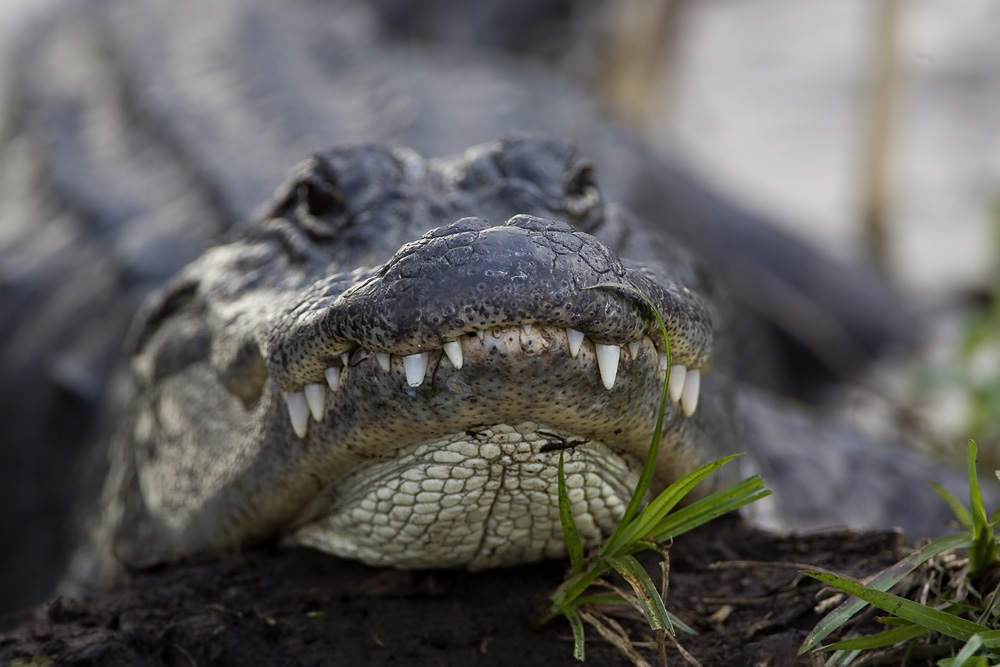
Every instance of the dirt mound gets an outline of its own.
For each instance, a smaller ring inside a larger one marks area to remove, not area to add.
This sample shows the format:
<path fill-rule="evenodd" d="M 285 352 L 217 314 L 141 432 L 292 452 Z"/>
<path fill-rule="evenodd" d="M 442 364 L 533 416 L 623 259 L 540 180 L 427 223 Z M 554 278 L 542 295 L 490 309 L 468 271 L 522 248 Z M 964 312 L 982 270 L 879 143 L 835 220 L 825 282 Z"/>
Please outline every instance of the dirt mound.
<path fill-rule="evenodd" d="M 569 627 L 562 618 L 543 626 L 537 621 L 546 608 L 546 595 L 560 582 L 565 564 L 551 563 L 485 572 L 377 570 L 305 549 L 266 548 L 222 556 L 201 556 L 135 571 L 120 585 L 78 601 L 58 599 L 37 609 L 37 617 L 0 637 L 0 664 L 119 665 L 568 665 L 574 664 Z M 899 559 L 903 540 L 898 532 L 859 533 L 840 532 L 782 537 L 751 528 L 732 516 L 678 539 L 672 548 L 668 608 L 700 633 L 694 637 L 681 636 L 684 646 L 705 665 L 806 665 L 809 659 L 794 657 L 799 644 L 820 617 L 814 610 L 820 585 L 782 562 L 807 563 L 854 575 L 868 574 Z M 587 665 L 629 664 L 591 630 L 587 642 Z M 637 641 L 651 638 L 640 622 L 625 624 Z M 682 664 L 675 654 L 670 664 Z"/>

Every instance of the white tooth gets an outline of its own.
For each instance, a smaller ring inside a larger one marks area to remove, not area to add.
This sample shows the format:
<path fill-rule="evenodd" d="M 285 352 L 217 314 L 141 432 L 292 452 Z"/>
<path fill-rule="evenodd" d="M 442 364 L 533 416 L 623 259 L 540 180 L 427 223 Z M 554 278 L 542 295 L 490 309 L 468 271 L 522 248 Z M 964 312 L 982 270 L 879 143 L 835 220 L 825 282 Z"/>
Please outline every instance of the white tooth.
<path fill-rule="evenodd" d="M 670 376 L 668 382 L 668 390 L 671 401 L 677 403 L 681 398 L 683 389 L 685 385 L 685 380 L 687 373 L 687 368 L 683 365 L 676 364 L 670 367 Z"/>
<path fill-rule="evenodd" d="M 405 356 L 403 358 L 404 368 L 408 385 L 414 387 L 419 386 L 423 381 L 427 369 L 429 357 L 428 353 L 424 352 Z"/>
<path fill-rule="evenodd" d="M 658 352 L 659 362 L 659 370 L 665 373 L 668 367 L 668 357 L 666 352 Z"/>
<path fill-rule="evenodd" d="M 576 357 L 581 347 L 584 337 L 583 333 L 571 328 L 567 328 L 566 330 L 569 343 L 569 351 L 572 358 Z"/>
<path fill-rule="evenodd" d="M 380 353 L 376 352 L 375 355 L 378 363 L 385 372 L 389 372 L 391 367 L 391 357 L 389 353 Z"/>
<path fill-rule="evenodd" d="M 610 390 L 613 386 L 616 378 L 621 349 L 618 345 L 604 345 L 595 343 L 596 354 L 602 382 L 606 388 Z"/>
<path fill-rule="evenodd" d="M 308 426 L 309 409 L 306 402 L 305 395 L 301 392 L 285 392 L 285 398 L 288 406 L 291 423 L 294 431 L 298 437 L 304 438 L 307 432 Z"/>
<path fill-rule="evenodd" d="M 485 340 L 485 330 L 477 330 L 476 333 L 480 340 L 483 341 Z"/>
<path fill-rule="evenodd" d="M 339 388 L 339 381 L 340 371 L 337 367 L 326 368 L 325 375 L 328 385 L 332 391 L 337 391 Z"/>
<path fill-rule="evenodd" d="M 638 354 L 640 347 L 640 341 L 633 341 L 628 344 L 629 354 L 631 359 L 635 360 Z"/>
<path fill-rule="evenodd" d="M 450 341 L 452 342 L 445 343 L 443 347 L 444 351 L 453 365 L 457 369 L 461 369 L 464 362 L 463 354 L 461 345 L 459 341 Z"/>
<path fill-rule="evenodd" d="M 343 367 L 345 368 L 348 366 L 349 358 L 349 353 L 347 352 L 343 352 L 340 357 L 342 362 Z"/>
<path fill-rule="evenodd" d="M 310 411 L 314 419 L 318 422 L 322 422 L 325 412 L 325 405 L 326 389 L 324 385 L 317 383 L 305 385 L 304 391 L 305 397 Z"/>
<path fill-rule="evenodd" d="M 687 372 L 681 399 L 681 406 L 685 415 L 690 416 L 694 414 L 697 408 L 700 389 L 700 371 L 697 369 L 692 369 Z"/>
<path fill-rule="evenodd" d="M 532 327 L 532 325 L 530 324 L 522 324 L 522 329 L 524 330 L 525 334 L 529 334 L 530 335 Z"/>

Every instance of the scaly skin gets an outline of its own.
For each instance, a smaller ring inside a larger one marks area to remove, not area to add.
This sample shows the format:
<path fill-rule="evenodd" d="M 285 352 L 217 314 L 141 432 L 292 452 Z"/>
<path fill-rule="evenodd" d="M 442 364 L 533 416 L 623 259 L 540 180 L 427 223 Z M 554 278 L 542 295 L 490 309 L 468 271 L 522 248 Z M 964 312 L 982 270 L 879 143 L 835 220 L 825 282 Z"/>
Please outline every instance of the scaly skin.
<path fill-rule="evenodd" d="M 690 261 L 674 247 L 660 247 L 643 227 L 602 202 L 588 165 L 566 144 L 525 139 L 480 146 L 453 160 L 426 161 L 411 153 L 366 146 L 334 150 L 303 164 L 280 190 L 269 211 L 229 243 L 208 251 L 146 305 L 135 326 L 134 403 L 115 443 L 101 540 L 125 561 L 278 537 L 370 563 L 403 567 L 486 567 L 534 560 L 563 553 L 555 496 L 555 465 L 564 451 L 571 500 L 586 543 L 594 544 L 612 529 L 627 501 L 650 439 L 665 372 L 664 345 L 650 312 L 632 294 L 612 289 L 583 289 L 606 281 L 630 284 L 651 298 L 668 325 L 675 370 L 656 473 L 660 485 L 733 450 L 731 395 L 722 372 L 707 373 L 713 361 L 713 311 Z"/>

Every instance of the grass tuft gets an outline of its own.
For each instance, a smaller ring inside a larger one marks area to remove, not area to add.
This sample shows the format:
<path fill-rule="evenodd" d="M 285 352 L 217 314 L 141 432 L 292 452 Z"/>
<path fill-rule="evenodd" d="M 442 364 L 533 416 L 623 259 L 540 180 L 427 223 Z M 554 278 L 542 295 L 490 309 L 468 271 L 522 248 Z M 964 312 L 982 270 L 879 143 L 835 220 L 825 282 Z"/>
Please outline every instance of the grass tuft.
<path fill-rule="evenodd" d="M 810 651 L 833 651 L 834 655 L 827 664 L 847 665 L 863 651 L 882 652 L 888 657 L 894 645 L 917 641 L 954 656 L 937 661 L 941 667 L 995 665 L 1000 659 L 1000 602 L 1000 568 L 997 563 L 1000 546 L 996 532 L 1000 519 L 1000 513 L 987 517 L 978 482 L 976 467 L 977 447 L 971 439 L 967 448 L 970 500 L 967 508 L 952 494 L 935 483 L 934 488 L 950 507 L 966 531 L 937 539 L 865 583 L 830 573 L 810 571 L 804 573 L 853 596 L 824 618 L 809 635 L 800 650 L 800 654 Z M 878 620 L 892 628 L 878 633 L 854 637 L 823 646 L 819 643 L 832 632 L 842 627 L 868 604 L 891 614 Z M 923 599 L 920 603 L 887 591 L 900 582 L 909 583 L 909 589 L 921 591 Z"/>
<path fill-rule="evenodd" d="M 672 484 L 640 510 L 650 485 L 659 448 L 667 402 L 671 358 L 669 338 L 663 319 L 650 299 L 631 286 L 619 283 L 602 283 L 591 288 L 620 289 L 639 298 L 649 307 L 658 322 L 666 348 L 668 368 L 659 403 L 656 423 L 638 482 L 621 520 L 605 543 L 589 557 L 585 557 L 566 489 L 562 453 L 558 469 L 558 500 L 560 517 L 571 565 L 569 576 L 550 597 L 551 605 L 546 620 L 563 615 L 573 630 L 575 659 L 583 661 L 585 656 L 583 622 L 589 624 L 605 639 L 617 647 L 636 664 L 648 664 L 638 653 L 621 626 L 601 609 L 609 605 L 629 605 L 640 610 L 656 636 L 663 661 L 666 641 L 670 641 L 689 664 L 698 664 L 676 640 L 676 631 L 695 632 L 665 608 L 669 563 L 666 542 L 708 521 L 770 494 L 760 477 L 756 475 L 674 511 L 679 502 L 701 481 L 738 455 L 725 457 L 690 472 Z M 644 550 L 658 551 L 663 561 L 659 591 L 634 554 Z M 619 573 L 631 587 L 631 593 L 618 588 L 601 578 L 612 571 Z M 599 594 L 585 594 L 596 586 L 613 592 Z"/>

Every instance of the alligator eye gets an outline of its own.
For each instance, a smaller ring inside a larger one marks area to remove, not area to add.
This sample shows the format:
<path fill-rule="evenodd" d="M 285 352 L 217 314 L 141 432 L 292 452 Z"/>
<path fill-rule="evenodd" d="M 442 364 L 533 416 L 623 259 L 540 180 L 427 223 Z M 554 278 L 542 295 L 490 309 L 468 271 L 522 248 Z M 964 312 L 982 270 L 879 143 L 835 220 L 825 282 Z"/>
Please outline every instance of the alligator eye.
<path fill-rule="evenodd" d="M 593 168 L 587 163 L 576 167 L 565 174 L 563 185 L 563 207 L 565 212 L 581 229 L 588 230 L 598 224 L 602 218 L 602 203 L 600 194 L 594 178 Z"/>
<path fill-rule="evenodd" d="M 300 201 L 300 205 L 308 215 L 317 218 L 329 215 L 338 215 L 344 213 L 343 199 L 337 195 L 341 194 L 333 190 L 325 184 L 310 182 L 300 183 L 297 189 Z"/>
<path fill-rule="evenodd" d="M 314 157 L 298 167 L 293 175 L 280 189 L 276 198 L 276 203 L 268 217 L 285 217 L 316 239 L 328 239 L 335 236 L 348 225 L 351 218 L 346 199 L 333 169 L 321 157 Z"/>

